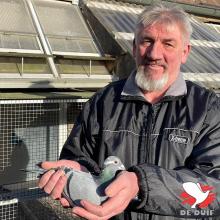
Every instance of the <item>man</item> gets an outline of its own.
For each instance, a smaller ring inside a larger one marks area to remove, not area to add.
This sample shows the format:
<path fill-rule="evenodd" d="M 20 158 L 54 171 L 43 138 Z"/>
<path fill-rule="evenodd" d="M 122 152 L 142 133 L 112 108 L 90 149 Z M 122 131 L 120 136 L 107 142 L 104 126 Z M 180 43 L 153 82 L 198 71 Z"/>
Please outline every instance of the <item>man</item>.
<path fill-rule="evenodd" d="M 109 199 L 100 206 L 93 205 L 87 201 L 81 201 L 82 207 L 73 207 L 73 213 L 87 219 L 98 220 L 109 219 L 115 215 L 114 219 L 150 219 L 159 220 L 195 218 L 206 216 L 220 216 L 219 205 L 220 200 L 217 191 L 220 186 L 220 101 L 214 93 L 190 82 L 185 82 L 180 72 L 180 65 L 185 63 L 190 51 L 190 37 L 192 30 L 188 16 L 181 9 L 170 8 L 161 4 L 149 7 L 139 16 L 135 32 L 135 39 L 133 49 L 133 53 L 138 69 L 130 75 L 128 79 L 112 83 L 93 96 L 85 105 L 61 153 L 61 161 L 41 163 L 43 168 L 48 169 L 65 165 L 75 169 L 92 171 L 97 173 L 105 158 L 110 155 L 117 155 L 127 167 L 127 171 L 121 171 L 105 191 Z M 39 186 L 56 199 L 60 199 L 62 205 L 69 206 L 68 202 L 61 196 L 66 180 L 62 170 L 50 170 L 39 180 Z M 134 198 L 138 195 L 139 200 L 135 202 Z"/>

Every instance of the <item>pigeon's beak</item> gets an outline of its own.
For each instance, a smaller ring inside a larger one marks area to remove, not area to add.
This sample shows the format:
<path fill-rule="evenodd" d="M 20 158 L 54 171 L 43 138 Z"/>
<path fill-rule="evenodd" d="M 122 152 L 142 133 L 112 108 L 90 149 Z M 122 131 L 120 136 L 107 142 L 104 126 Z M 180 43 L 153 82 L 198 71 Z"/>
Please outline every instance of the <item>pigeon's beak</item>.
<path fill-rule="evenodd" d="M 125 170 L 125 166 L 123 164 L 119 166 L 119 170 Z"/>

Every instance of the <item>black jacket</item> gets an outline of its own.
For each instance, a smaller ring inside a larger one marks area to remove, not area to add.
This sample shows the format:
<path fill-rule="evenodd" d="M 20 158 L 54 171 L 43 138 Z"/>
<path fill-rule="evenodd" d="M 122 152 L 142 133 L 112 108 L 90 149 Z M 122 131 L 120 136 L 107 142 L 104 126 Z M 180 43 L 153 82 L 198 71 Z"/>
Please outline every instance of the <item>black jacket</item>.
<path fill-rule="evenodd" d="M 202 218 L 203 215 L 212 217 L 203 219 L 220 219 L 220 114 L 220 100 L 214 93 L 191 82 L 186 82 L 187 88 L 187 94 L 174 96 L 170 95 L 166 96 L 156 104 L 150 104 L 140 96 L 123 95 L 122 92 L 126 81 L 124 80 L 112 83 L 94 95 L 85 105 L 68 139 L 63 148 L 60 158 L 67 159 L 76 160 L 94 172 L 99 172 L 99 167 L 102 165 L 105 158 L 110 155 L 118 155 L 129 171 L 135 171 L 138 176 L 140 190 L 139 195 L 140 202 L 136 203 L 131 203 L 130 207 L 121 215 L 113 219 L 142 219 L 146 220 L 150 219 L 161 220 L 189 218 Z M 183 199 L 180 195 L 184 192 L 183 183 L 188 182 L 198 183 L 201 185 L 213 187 L 210 192 L 216 194 L 216 198 L 211 202 L 207 208 L 202 208 L 192 209 L 190 204 L 183 203 Z M 186 215 L 188 209 L 188 218 Z"/>

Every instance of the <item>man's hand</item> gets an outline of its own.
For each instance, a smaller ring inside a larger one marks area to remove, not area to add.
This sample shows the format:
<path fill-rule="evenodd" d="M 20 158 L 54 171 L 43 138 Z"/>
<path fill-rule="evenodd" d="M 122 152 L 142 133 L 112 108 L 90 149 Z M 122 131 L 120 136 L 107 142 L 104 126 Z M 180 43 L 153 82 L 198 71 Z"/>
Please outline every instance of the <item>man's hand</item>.
<path fill-rule="evenodd" d="M 135 173 L 134 172 L 122 171 L 112 183 L 106 188 L 105 192 L 109 199 L 101 205 L 100 206 L 96 205 L 93 204 L 87 201 L 83 200 L 81 202 L 82 207 L 74 207 L 73 209 L 73 213 L 78 216 L 83 217 L 90 220 L 105 220 L 110 218 L 124 211 L 132 199 L 134 199 L 137 194 L 139 190 L 137 177 Z"/>
<path fill-rule="evenodd" d="M 64 198 L 62 197 L 62 193 L 65 185 L 67 181 L 67 179 L 63 170 L 61 169 L 56 170 L 58 171 L 53 170 L 53 168 L 58 168 L 64 166 L 78 170 L 87 171 L 87 169 L 79 164 L 79 163 L 74 161 L 68 160 L 61 160 L 52 162 L 46 161 L 41 164 L 41 168 L 48 170 L 39 180 L 38 184 L 39 188 L 44 189 L 45 192 L 49 194 L 54 199 L 60 199 L 61 204 L 64 206 L 69 206 L 69 202 Z"/>

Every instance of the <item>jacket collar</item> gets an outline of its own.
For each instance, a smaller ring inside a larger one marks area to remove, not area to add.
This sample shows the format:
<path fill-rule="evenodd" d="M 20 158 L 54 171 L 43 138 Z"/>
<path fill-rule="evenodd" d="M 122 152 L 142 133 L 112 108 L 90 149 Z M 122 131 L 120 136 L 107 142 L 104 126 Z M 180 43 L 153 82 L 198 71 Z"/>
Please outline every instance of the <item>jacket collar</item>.
<path fill-rule="evenodd" d="M 126 96 L 141 97 L 145 99 L 145 98 L 141 90 L 137 85 L 135 82 L 135 79 L 136 71 L 133 71 L 127 79 L 121 94 L 122 96 Z M 185 80 L 183 78 L 182 73 L 179 73 L 178 77 L 177 78 L 174 82 L 168 89 L 165 94 L 164 97 L 176 97 L 184 95 L 187 93 L 187 88 Z"/>

